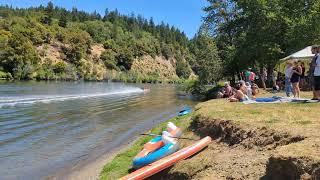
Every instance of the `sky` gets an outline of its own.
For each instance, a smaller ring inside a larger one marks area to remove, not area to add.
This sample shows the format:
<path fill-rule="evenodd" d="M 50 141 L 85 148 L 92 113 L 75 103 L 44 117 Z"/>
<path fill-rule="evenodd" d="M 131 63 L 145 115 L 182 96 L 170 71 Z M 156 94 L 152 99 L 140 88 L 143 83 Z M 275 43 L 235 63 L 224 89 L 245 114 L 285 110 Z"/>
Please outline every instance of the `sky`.
<path fill-rule="evenodd" d="M 125 14 L 129 15 L 133 12 L 136 16 L 139 14 L 146 18 L 153 17 L 155 23 L 159 24 L 163 21 L 178 28 L 185 33 L 191 39 L 201 26 L 202 19 L 205 15 L 201 8 L 207 5 L 207 0 L 103 0 L 52 0 L 53 4 L 57 6 L 65 8 L 71 10 L 72 7 L 77 7 L 77 9 L 86 11 L 87 12 L 92 12 L 95 10 L 102 15 L 104 15 L 105 10 L 107 7 L 109 11 L 117 9 L 121 14 Z M 46 5 L 49 0 L 0 0 L 0 5 L 11 5 L 14 7 L 23 7 L 38 6 L 41 4 Z"/>

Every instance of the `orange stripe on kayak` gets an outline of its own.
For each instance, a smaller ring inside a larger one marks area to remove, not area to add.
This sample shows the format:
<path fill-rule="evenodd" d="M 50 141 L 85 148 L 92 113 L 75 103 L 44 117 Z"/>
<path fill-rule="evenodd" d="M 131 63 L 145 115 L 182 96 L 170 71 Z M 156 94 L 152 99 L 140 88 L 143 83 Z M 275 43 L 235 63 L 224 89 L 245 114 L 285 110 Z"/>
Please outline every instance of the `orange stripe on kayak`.
<path fill-rule="evenodd" d="M 207 136 L 199 141 L 192 145 L 182 149 L 172 154 L 146 166 L 142 168 L 137 170 L 130 174 L 121 178 L 123 180 L 137 180 L 144 179 L 153 175 L 173 165 L 179 161 L 187 158 L 193 155 L 201 150 L 207 146 L 211 141 L 211 137 Z"/>
<path fill-rule="evenodd" d="M 152 152 L 162 147 L 163 145 L 164 147 L 164 143 L 162 140 L 154 143 L 150 143 L 150 142 L 144 145 L 144 149 L 139 153 L 136 156 L 136 158 L 143 157 Z"/>

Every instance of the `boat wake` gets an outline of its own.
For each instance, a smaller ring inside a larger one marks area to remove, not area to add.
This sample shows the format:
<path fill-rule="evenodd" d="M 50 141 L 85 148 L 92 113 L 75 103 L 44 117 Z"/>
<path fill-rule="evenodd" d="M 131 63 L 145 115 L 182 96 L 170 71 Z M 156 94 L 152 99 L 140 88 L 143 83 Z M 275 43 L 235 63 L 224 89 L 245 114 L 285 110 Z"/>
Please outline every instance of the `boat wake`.
<path fill-rule="evenodd" d="M 142 89 L 138 88 L 128 88 L 130 89 L 126 89 L 118 91 L 114 91 L 103 93 L 98 93 L 90 94 L 92 93 L 76 94 L 55 95 L 37 95 L 23 96 L 19 96 L 9 97 L 11 96 L 5 97 L 0 97 L 0 108 L 4 107 L 20 105 L 24 105 L 38 103 L 47 103 L 60 101 L 64 101 L 77 99 L 90 98 L 102 97 L 109 96 L 118 96 L 132 94 L 136 94 L 145 92 Z"/>

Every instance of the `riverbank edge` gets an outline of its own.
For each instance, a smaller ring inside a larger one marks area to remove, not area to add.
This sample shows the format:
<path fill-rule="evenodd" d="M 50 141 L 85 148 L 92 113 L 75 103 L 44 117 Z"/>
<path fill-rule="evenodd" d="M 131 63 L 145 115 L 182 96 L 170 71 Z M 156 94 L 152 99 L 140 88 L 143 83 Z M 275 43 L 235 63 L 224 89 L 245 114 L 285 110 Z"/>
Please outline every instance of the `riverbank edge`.
<path fill-rule="evenodd" d="M 81 163 L 77 166 L 69 168 L 67 168 L 47 177 L 44 177 L 44 179 L 49 180 L 57 180 L 55 179 L 64 180 L 70 180 L 68 179 L 77 180 L 88 180 L 86 179 L 94 180 L 99 179 L 100 174 L 104 166 L 112 161 L 118 154 L 128 150 L 128 149 L 134 145 L 139 138 L 135 138 L 137 139 L 133 139 L 130 143 L 124 144 L 108 153 L 104 154 L 100 157 L 94 160 L 93 160 L 86 164 L 85 163 Z"/>
<path fill-rule="evenodd" d="M 52 79 L 48 80 L 35 80 L 37 79 L 23 80 L 0 78 L 0 83 L 11 82 L 98 82 L 117 83 L 123 83 L 142 84 L 176 84 L 178 85 L 186 83 L 186 81 L 189 79 L 180 79 L 176 81 L 160 81 L 156 80 L 152 81 L 125 81 L 118 79 L 111 79 L 93 80 L 84 79 L 72 80 L 63 80 L 59 79 L 55 80 Z"/>
<path fill-rule="evenodd" d="M 132 161 L 133 157 L 142 149 L 143 145 L 149 141 L 154 137 L 151 136 L 144 136 L 136 139 L 135 141 L 121 149 L 110 158 L 103 167 L 99 175 L 99 179 L 104 180 L 113 179 L 117 179 L 129 173 L 130 169 L 131 169 Z M 185 116 L 179 117 L 179 116 L 172 118 L 157 125 L 148 131 L 148 133 L 159 134 L 161 134 L 163 130 L 165 130 L 168 122 L 172 122 L 182 129 L 183 130 L 187 129 L 189 125 L 188 120 L 190 120 L 192 113 L 190 114 Z"/>

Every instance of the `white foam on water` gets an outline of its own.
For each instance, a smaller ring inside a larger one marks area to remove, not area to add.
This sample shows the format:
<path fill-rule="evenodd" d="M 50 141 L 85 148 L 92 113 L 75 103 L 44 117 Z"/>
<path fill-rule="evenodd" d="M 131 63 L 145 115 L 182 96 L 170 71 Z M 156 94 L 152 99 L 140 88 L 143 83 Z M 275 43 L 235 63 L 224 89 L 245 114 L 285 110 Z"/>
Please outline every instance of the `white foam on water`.
<path fill-rule="evenodd" d="M 77 99 L 91 98 L 108 96 L 115 95 L 134 94 L 141 93 L 145 92 L 142 89 L 138 88 L 130 88 L 118 91 L 113 91 L 104 93 L 86 94 L 80 94 L 52 95 L 36 95 L 20 97 L 14 96 L 16 97 L 0 97 L 0 108 L 9 106 L 24 105 L 38 103 L 47 103 L 59 101 L 63 101 Z"/>

